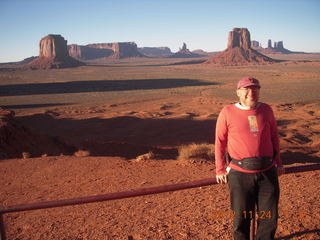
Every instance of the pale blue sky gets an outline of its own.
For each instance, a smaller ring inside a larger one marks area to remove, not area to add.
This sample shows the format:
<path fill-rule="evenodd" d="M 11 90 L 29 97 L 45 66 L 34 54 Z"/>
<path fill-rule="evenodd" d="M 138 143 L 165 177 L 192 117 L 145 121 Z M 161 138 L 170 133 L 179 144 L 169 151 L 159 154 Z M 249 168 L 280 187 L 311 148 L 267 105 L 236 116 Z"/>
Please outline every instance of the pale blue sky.
<path fill-rule="evenodd" d="M 165 46 L 170 47 L 173 52 L 178 51 L 184 41 L 190 50 L 201 49 L 208 51 L 221 51 L 226 48 L 228 32 L 235 27 L 245 27 L 249 29 L 252 40 L 258 40 L 266 48 L 268 38 L 274 41 L 283 41 L 285 48 L 294 51 L 320 52 L 320 0 L 229 0 L 218 1 L 210 0 L 76 0 L 0 0 L 0 27 L 1 31 L 0 44 L 0 62 L 18 61 L 28 57 L 38 55 L 40 39 L 49 34 L 60 34 L 71 44 L 78 44 L 83 45 L 91 43 L 133 41 L 137 43 L 138 47 L 156 47 Z"/>

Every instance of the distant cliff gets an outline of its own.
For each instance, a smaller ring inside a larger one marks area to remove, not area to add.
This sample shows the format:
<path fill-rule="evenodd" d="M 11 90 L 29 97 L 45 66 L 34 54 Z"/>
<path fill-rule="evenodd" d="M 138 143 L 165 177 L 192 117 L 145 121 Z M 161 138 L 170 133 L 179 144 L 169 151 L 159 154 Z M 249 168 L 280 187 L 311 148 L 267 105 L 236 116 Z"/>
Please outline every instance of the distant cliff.
<path fill-rule="evenodd" d="M 204 56 L 213 56 L 218 54 L 219 52 L 220 54 L 220 51 L 212 52 L 207 52 L 201 49 L 196 49 L 198 50 L 193 50 L 192 53 Z"/>
<path fill-rule="evenodd" d="M 80 45 L 73 44 L 68 46 L 68 51 L 70 56 L 76 59 L 81 60 L 89 60 L 107 58 L 119 59 L 126 58 L 143 57 L 144 55 L 139 52 L 136 43 L 132 42 L 118 42 L 114 43 L 103 43 L 89 44 L 84 46 Z"/>
<path fill-rule="evenodd" d="M 144 55 L 146 56 L 153 57 L 166 57 L 170 55 L 172 55 L 172 53 L 169 47 L 141 47 L 143 48 L 138 48 L 138 51 Z"/>

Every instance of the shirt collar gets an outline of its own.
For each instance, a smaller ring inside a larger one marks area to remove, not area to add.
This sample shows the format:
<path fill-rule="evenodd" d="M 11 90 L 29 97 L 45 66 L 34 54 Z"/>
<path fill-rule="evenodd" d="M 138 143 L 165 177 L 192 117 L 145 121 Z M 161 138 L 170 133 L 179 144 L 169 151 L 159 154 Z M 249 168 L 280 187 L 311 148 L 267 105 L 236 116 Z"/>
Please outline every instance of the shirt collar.
<path fill-rule="evenodd" d="M 243 110 L 254 110 L 249 108 L 249 107 L 242 106 L 239 102 L 234 104 L 236 105 L 235 106 L 240 109 Z M 260 105 L 260 104 L 258 101 L 256 108 L 254 109 L 257 109 Z"/>

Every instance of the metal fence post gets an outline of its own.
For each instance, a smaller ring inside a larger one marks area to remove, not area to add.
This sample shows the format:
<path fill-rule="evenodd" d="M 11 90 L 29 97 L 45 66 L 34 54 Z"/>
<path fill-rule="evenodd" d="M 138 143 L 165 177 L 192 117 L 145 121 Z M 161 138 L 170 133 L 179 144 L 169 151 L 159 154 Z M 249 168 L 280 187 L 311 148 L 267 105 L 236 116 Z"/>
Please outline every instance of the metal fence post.
<path fill-rule="evenodd" d="M 1 238 L 0 239 L 2 240 L 6 240 L 6 234 L 5 229 L 4 218 L 3 214 L 0 214 L 0 232 L 1 236 L 0 234 Z"/>

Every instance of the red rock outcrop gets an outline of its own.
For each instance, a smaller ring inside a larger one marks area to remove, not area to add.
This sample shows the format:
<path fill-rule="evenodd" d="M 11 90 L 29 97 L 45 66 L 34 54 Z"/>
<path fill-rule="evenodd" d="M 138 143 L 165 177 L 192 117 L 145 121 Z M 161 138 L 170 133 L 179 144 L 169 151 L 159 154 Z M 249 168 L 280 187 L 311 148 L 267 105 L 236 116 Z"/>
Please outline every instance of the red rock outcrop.
<path fill-rule="evenodd" d="M 119 59 L 126 58 L 143 57 L 144 55 L 139 52 L 136 43 L 132 42 L 118 42 L 114 43 L 105 43 L 89 44 L 84 46 L 78 45 L 69 45 L 68 48 L 69 55 L 76 59 L 83 60 L 89 60 L 106 58 L 110 58 Z"/>
<path fill-rule="evenodd" d="M 142 57 L 144 56 L 138 51 L 137 46 L 134 42 L 126 42 L 128 43 L 123 42 L 119 42 L 117 43 L 113 43 L 112 45 L 112 49 L 114 52 L 114 54 L 110 57 L 115 58 L 119 58 L 119 59 L 123 58 Z"/>
<path fill-rule="evenodd" d="M 40 40 L 39 48 L 40 47 L 39 57 L 26 65 L 33 69 L 44 69 L 57 68 L 74 67 L 79 66 L 84 64 L 70 57 L 67 48 L 67 41 L 60 35 L 56 35 L 50 34 Z"/>
<path fill-rule="evenodd" d="M 205 63 L 224 65 L 243 65 L 252 64 L 267 63 L 271 63 L 276 61 L 258 52 L 251 47 L 250 32 L 245 28 L 234 28 L 233 31 L 229 32 L 228 44 L 228 48 L 224 51 L 206 61 Z"/>
<path fill-rule="evenodd" d="M 168 57 L 171 58 L 191 58 L 202 57 L 204 56 L 196 53 L 191 52 L 187 47 L 185 42 L 184 44 L 183 42 L 183 45 L 181 49 L 177 52 L 170 56 Z"/>
<path fill-rule="evenodd" d="M 0 108 L 0 159 L 17 158 L 21 158 L 27 156 L 38 157 L 44 154 L 50 155 L 71 154 L 75 149 L 66 145 L 57 139 L 53 139 L 45 136 L 40 135 L 25 127 L 19 122 L 14 117 L 15 113 L 11 110 Z"/>
<path fill-rule="evenodd" d="M 40 57 L 48 57 L 59 58 L 63 58 L 68 56 L 67 47 L 67 41 L 60 35 L 49 35 L 41 39 L 40 44 Z"/>
<path fill-rule="evenodd" d="M 76 59 L 81 59 L 82 57 L 82 53 L 86 47 L 85 46 L 81 46 L 76 44 L 71 44 L 73 45 L 68 45 L 68 52 L 70 56 Z"/>

